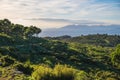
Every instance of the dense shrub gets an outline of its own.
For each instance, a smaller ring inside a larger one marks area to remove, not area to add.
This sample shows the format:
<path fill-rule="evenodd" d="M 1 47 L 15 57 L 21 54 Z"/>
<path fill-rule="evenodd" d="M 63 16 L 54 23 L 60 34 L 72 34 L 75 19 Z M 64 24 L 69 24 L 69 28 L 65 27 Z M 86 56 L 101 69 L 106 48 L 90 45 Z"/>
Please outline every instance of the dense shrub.
<path fill-rule="evenodd" d="M 53 70 L 56 78 L 56 80 L 74 80 L 75 73 L 78 71 L 74 69 L 75 68 L 69 67 L 66 65 L 59 65 L 59 64 L 55 66 Z"/>
<path fill-rule="evenodd" d="M 15 60 L 8 56 L 3 56 L 0 60 L 1 64 L 3 67 L 8 66 L 12 64 L 14 64 L 15 61 L 13 61 Z"/>
<path fill-rule="evenodd" d="M 35 80 L 93 80 L 93 77 L 92 79 L 90 75 L 87 75 L 89 74 L 85 72 L 80 70 L 77 70 L 73 68 L 66 65 L 58 65 L 60 64 L 56 65 L 53 69 L 47 66 L 40 66 L 36 68 L 32 75 L 32 78 Z"/>
<path fill-rule="evenodd" d="M 29 65 L 24 65 L 20 63 L 19 63 L 15 65 L 15 67 L 17 70 L 22 72 L 27 75 L 31 75 L 33 71 L 33 68 Z"/>
<path fill-rule="evenodd" d="M 54 80 L 54 77 L 52 76 L 54 76 L 51 68 L 42 66 L 40 66 L 33 72 L 32 76 L 34 80 Z"/>
<path fill-rule="evenodd" d="M 119 67 L 120 67 L 120 43 L 116 48 L 114 52 L 112 52 L 111 56 L 111 60 L 114 66 L 115 65 Z"/>
<path fill-rule="evenodd" d="M 70 67 L 69 67 L 66 65 L 62 66 L 64 65 L 57 65 L 53 68 L 55 69 L 53 69 L 49 67 L 39 66 L 38 69 L 35 70 L 32 75 L 33 79 L 38 80 L 74 80 L 75 73 L 78 71 L 74 69 Z"/>

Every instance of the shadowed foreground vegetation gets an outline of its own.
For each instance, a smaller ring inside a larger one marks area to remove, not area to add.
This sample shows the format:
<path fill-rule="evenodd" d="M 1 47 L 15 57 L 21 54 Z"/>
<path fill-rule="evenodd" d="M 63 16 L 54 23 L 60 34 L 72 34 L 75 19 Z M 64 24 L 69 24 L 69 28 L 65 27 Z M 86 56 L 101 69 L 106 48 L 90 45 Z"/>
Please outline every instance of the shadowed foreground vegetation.
<path fill-rule="evenodd" d="M 68 36 L 52 38 L 51 37 L 43 38 L 36 37 L 41 31 L 42 30 L 34 26 L 32 26 L 26 27 L 22 25 L 16 24 L 11 23 L 8 19 L 3 19 L 5 20 L 0 20 L 0 80 L 120 80 L 120 36 L 118 35 L 99 35 L 101 34 L 84 36 L 77 37 L 73 37 L 73 38 Z"/>

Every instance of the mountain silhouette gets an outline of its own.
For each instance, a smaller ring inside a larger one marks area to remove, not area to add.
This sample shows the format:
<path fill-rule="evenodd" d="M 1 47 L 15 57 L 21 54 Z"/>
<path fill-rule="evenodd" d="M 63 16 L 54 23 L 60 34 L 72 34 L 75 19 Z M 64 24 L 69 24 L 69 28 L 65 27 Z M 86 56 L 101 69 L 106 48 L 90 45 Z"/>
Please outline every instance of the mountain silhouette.
<path fill-rule="evenodd" d="M 72 25 L 68 25 L 61 28 L 55 28 L 47 29 L 43 29 L 42 33 L 40 34 L 39 35 L 39 36 L 44 37 L 50 36 L 51 37 L 61 36 L 66 35 L 75 36 L 86 35 L 91 34 L 95 34 L 99 33 L 100 34 L 105 34 L 116 35 L 114 34 L 119 35 L 120 33 L 120 25 L 83 25 L 76 24 Z"/>

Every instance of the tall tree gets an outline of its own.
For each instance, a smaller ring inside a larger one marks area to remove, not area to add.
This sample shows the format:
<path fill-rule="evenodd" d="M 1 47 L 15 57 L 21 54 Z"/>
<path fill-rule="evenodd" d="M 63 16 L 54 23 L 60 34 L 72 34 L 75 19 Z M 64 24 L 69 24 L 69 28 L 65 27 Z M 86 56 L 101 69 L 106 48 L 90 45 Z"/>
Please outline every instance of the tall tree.
<path fill-rule="evenodd" d="M 25 33 L 24 31 L 25 36 L 30 37 L 34 35 L 35 34 L 39 34 L 41 31 L 42 30 L 34 26 L 29 26 L 31 27 L 26 28 Z"/>

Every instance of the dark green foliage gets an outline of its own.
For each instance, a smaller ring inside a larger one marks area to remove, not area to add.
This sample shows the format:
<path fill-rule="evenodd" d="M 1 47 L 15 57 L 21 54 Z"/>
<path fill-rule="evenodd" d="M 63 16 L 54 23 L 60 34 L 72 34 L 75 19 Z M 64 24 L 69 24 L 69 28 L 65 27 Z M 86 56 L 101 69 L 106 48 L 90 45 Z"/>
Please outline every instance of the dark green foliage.
<path fill-rule="evenodd" d="M 0 33 L 3 33 L 11 36 L 24 38 L 25 37 L 30 37 L 34 35 L 35 34 L 39 34 L 41 31 L 41 29 L 40 29 L 35 26 L 25 27 L 24 26 L 19 24 L 15 24 L 11 23 L 8 19 L 3 19 L 5 20 L 0 20 Z"/>
<path fill-rule="evenodd" d="M 8 56 L 2 56 L 4 57 L 0 58 L 0 62 L 3 67 L 12 65 L 12 63 L 13 65 L 15 61 L 13 61 L 15 60 Z"/>
<path fill-rule="evenodd" d="M 12 24 L 11 23 L 8 19 L 3 19 L 5 20 L 0 20 L 0 32 L 3 33 L 8 34 L 12 31 L 11 30 L 10 28 Z"/>
<path fill-rule="evenodd" d="M 117 46 L 114 52 L 112 52 L 111 57 L 111 58 L 113 65 L 115 65 L 119 67 L 120 67 L 120 44 L 118 45 Z"/>
<path fill-rule="evenodd" d="M 29 65 L 25 64 L 25 65 L 18 63 L 20 64 L 16 64 L 15 67 L 17 70 L 22 72 L 27 75 L 31 75 L 32 71 L 33 73 L 33 68 Z"/>
<path fill-rule="evenodd" d="M 41 31 L 41 29 L 39 29 L 35 26 L 30 26 L 30 27 L 25 29 L 25 31 L 24 36 L 25 34 L 28 38 L 29 37 L 35 34 L 38 35 Z"/>
<path fill-rule="evenodd" d="M 13 38 L 5 34 L 1 33 L 0 34 L 0 46 L 9 45 L 13 44 L 13 40 L 14 42 Z"/>

